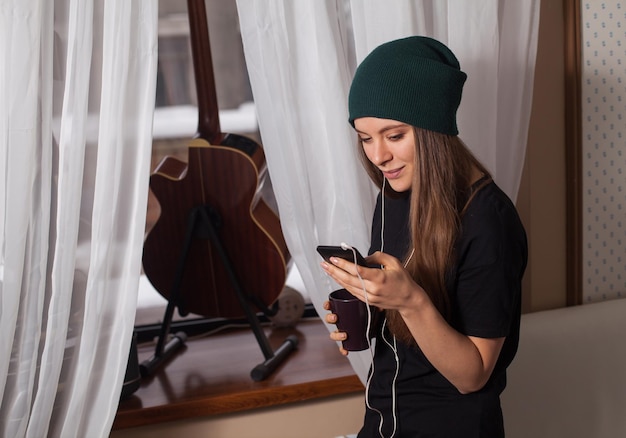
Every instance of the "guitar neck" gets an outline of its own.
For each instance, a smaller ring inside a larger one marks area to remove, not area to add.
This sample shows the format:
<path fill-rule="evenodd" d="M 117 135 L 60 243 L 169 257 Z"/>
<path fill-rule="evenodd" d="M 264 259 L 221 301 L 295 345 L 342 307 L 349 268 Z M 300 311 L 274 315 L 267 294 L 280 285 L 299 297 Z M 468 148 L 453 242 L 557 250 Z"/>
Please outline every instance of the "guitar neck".
<path fill-rule="evenodd" d="M 223 136 L 221 132 L 219 120 L 219 113 L 213 68 L 207 19 L 205 4 L 204 0 L 188 0 L 188 12 L 190 25 L 192 58 L 193 62 L 198 104 L 198 136 L 203 138 L 211 144 L 219 144 Z"/>

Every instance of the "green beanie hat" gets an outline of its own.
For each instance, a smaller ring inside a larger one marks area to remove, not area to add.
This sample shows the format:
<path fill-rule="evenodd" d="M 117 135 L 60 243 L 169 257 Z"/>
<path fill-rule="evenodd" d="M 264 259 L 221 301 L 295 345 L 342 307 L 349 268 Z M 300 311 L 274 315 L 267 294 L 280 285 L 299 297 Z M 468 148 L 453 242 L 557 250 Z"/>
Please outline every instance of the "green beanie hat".
<path fill-rule="evenodd" d="M 425 129 L 451 135 L 457 135 L 456 112 L 461 100 L 462 90 L 467 75 L 461 71 L 457 58 L 445 45 L 431 38 L 419 36 L 414 36 L 384 43 L 372 51 L 357 68 L 349 93 L 349 122 L 354 128 L 354 120 L 361 117 L 374 117 L 395 120 Z"/>

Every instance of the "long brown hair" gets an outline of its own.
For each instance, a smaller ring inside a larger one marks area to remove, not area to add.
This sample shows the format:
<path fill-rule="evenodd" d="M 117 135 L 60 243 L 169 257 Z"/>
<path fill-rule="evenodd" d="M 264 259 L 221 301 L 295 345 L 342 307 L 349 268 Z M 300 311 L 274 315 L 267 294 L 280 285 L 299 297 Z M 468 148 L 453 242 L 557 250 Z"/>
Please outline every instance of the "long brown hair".
<path fill-rule="evenodd" d="M 450 304 L 446 284 L 446 274 L 454 262 L 454 245 L 458 235 L 462 216 L 474 193 L 491 180 L 489 173 L 458 136 L 452 136 L 414 127 L 415 144 L 414 171 L 411 191 L 410 216 L 410 230 L 413 251 L 406 255 L 406 268 L 415 280 L 426 292 L 443 317 L 450 321 Z M 414 343 L 413 337 L 398 312 L 387 310 L 386 314 L 389 327 L 398 340 L 408 343 Z M 369 176 L 382 189 L 383 177 L 381 171 L 369 161 L 361 146 L 360 153 Z M 476 169 L 487 177 L 479 187 L 471 188 Z M 394 197 L 399 195 L 386 185 L 384 195 Z"/>

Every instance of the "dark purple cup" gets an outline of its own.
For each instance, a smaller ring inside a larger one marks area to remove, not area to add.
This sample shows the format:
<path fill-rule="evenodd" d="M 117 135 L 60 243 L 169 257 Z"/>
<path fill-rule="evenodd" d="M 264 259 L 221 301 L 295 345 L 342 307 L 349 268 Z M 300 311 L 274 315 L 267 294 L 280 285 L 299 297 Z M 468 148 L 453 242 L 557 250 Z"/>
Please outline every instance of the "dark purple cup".
<path fill-rule="evenodd" d="M 345 332 L 347 336 L 346 340 L 342 341 L 343 348 L 349 351 L 360 351 L 369 348 L 369 342 L 367 334 L 368 322 L 368 318 L 367 305 L 355 297 L 345 289 L 339 289 L 330 293 L 329 298 L 331 311 L 337 316 L 337 320 L 336 325 L 339 331 Z M 376 309 L 370 305 L 372 321 L 369 327 L 373 327 L 375 318 Z"/>

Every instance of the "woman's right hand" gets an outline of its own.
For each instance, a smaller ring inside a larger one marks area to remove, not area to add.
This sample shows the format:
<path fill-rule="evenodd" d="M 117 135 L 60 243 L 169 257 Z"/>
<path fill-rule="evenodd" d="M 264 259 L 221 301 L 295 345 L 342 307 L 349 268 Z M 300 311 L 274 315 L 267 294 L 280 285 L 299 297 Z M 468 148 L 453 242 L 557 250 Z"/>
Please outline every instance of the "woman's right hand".
<path fill-rule="evenodd" d="M 336 331 L 330 333 L 330 339 L 334 341 L 340 342 L 346 340 L 347 334 L 344 332 L 338 330 L 334 330 Z M 330 324 L 336 324 L 337 320 L 337 315 L 331 312 L 326 314 L 325 321 Z M 330 303 L 328 300 L 323 303 L 323 309 L 330 311 Z M 339 351 L 344 356 L 348 355 L 348 351 L 343 348 L 340 343 Z"/>

